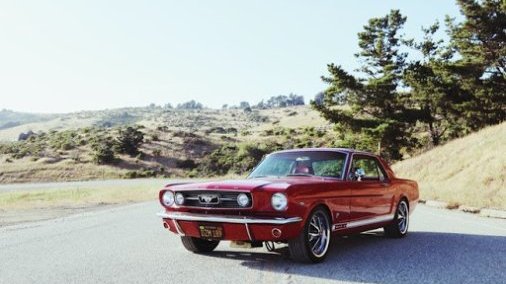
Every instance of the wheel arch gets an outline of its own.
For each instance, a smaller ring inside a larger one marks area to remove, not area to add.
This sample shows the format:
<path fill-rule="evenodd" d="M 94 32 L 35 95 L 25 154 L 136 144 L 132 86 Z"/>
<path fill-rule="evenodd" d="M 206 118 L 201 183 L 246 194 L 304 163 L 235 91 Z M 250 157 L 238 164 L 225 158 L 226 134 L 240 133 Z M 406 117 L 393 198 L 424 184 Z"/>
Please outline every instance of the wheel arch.
<path fill-rule="evenodd" d="M 311 214 L 316 208 L 320 207 L 325 210 L 330 219 L 331 224 L 332 223 L 334 222 L 332 213 L 329 207 L 326 203 L 322 201 L 317 201 L 319 202 L 315 202 L 315 203 L 308 212 L 307 216 L 308 218 L 310 213 Z"/>
<path fill-rule="evenodd" d="M 405 194 L 401 194 L 399 197 L 397 204 L 395 208 L 397 208 L 398 204 L 403 200 L 405 200 L 407 204 L 409 210 L 410 208 L 410 203 L 408 198 Z"/>

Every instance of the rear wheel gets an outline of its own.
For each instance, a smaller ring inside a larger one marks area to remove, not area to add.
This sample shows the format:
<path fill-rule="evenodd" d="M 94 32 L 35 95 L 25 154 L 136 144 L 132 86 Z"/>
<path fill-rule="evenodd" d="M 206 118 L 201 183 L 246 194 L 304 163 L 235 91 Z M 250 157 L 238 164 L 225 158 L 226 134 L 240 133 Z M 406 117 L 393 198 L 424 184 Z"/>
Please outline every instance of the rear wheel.
<path fill-rule="evenodd" d="M 384 227 L 384 231 L 386 236 L 390 237 L 399 238 L 406 236 L 408 232 L 409 220 L 409 207 L 407 202 L 404 198 L 398 204 L 394 220 L 390 225 Z"/>
<path fill-rule="evenodd" d="M 315 263 L 323 261 L 327 254 L 331 239 L 331 231 L 330 218 L 327 213 L 322 207 L 317 207 L 310 215 L 302 231 L 295 239 L 289 240 L 289 249 L 292 259 L 301 262 L 311 262 Z"/>
<path fill-rule="evenodd" d="M 208 240 L 199 238 L 183 236 L 182 235 L 181 239 L 184 246 L 187 250 L 196 253 L 207 253 L 212 251 L 218 246 L 219 242 L 218 240 Z"/>

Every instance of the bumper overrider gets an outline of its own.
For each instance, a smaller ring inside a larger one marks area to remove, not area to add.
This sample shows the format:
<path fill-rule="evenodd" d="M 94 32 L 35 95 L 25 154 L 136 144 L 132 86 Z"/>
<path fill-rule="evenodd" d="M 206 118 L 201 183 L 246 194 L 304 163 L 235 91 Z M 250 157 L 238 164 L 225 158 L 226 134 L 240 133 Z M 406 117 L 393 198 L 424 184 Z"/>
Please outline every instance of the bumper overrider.
<path fill-rule="evenodd" d="M 302 218 L 298 217 L 282 218 L 268 218 L 247 216 L 198 214 L 194 213 L 180 212 L 171 212 L 167 211 L 156 214 L 163 219 L 164 227 L 181 236 L 200 237 L 199 226 L 206 225 L 214 225 L 223 227 L 223 235 L 222 239 L 226 240 L 243 241 L 278 241 L 287 240 L 296 237 L 299 233 L 302 227 Z"/>

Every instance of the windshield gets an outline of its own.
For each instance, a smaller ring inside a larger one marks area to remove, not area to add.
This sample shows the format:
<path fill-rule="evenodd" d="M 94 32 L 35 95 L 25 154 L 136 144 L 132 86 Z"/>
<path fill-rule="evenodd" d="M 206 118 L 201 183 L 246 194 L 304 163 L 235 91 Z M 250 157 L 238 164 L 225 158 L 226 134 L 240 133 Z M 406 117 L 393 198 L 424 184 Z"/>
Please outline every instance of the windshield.
<path fill-rule="evenodd" d="M 344 167 L 346 155 L 342 153 L 331 151 L 303 151 L 299 152 L 295 152 L 277 153 L 267 156 L 249 176 L 249 178 L 272 177 L 295 176 L 318 176 L 325 177 L 342 178 L 342 174 Z"/>

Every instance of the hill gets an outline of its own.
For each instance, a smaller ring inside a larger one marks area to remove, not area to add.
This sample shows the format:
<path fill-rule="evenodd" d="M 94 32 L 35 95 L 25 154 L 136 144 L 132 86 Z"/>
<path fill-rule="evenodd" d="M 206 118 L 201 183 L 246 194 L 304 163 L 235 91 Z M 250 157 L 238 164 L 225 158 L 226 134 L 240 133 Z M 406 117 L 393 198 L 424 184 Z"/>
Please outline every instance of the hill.
<path fill-rule="evenodd" d="M 465 205 L 479 207 L 506 209 L 506 122 L 498 125 L 489 127 L 465 137 L 454 140 L 444 145 L 431 150 L 420 155 L 393 165 L 394 169 L 399 176 L 413 179 L 418 181 L 421 189 L 421 197 L 425 199 L 446 201 L 456 205 Z"/>
<path fill-rule="evenodd" d="M 33 121 L 0 130 L 0 183 L 90 180 L 95 179 L 150 177 L 182 177 L 211 176 L 227 174 L 241 174 L 252 167 L 267 152 L 279 148 L 286 148 L 310 146 L 320 146 L 327 141 L 332 141 L 333 130 L 316 112 L 307 106 L 297 106 L 269 109 L 183 109 L 155 107 L 130 108 L 72 113 L 56 115 L 46 120 Z M 123 153 L 116 148 L 120 134 L 128 127 L 133 127 L 143 134 L 143 139 L 135 155 Z M 110 157 L 110 161 L 97 161 L 98 152 L 105 147 L 114 150 L 114 158 Z M 26 140 L 16 141 L 19 134 L 29 132 L 34 134 Z"/>
<path fill-rule="evenodd" d="M 12 128 L 21 125 L 39 121 L 47 121 L 52 119 L 58 115 L 52 114 L 42 114 L 28 113 L 16 112 L 4 109 L 0 111 L 0 130 L 5 129 Z"/>

